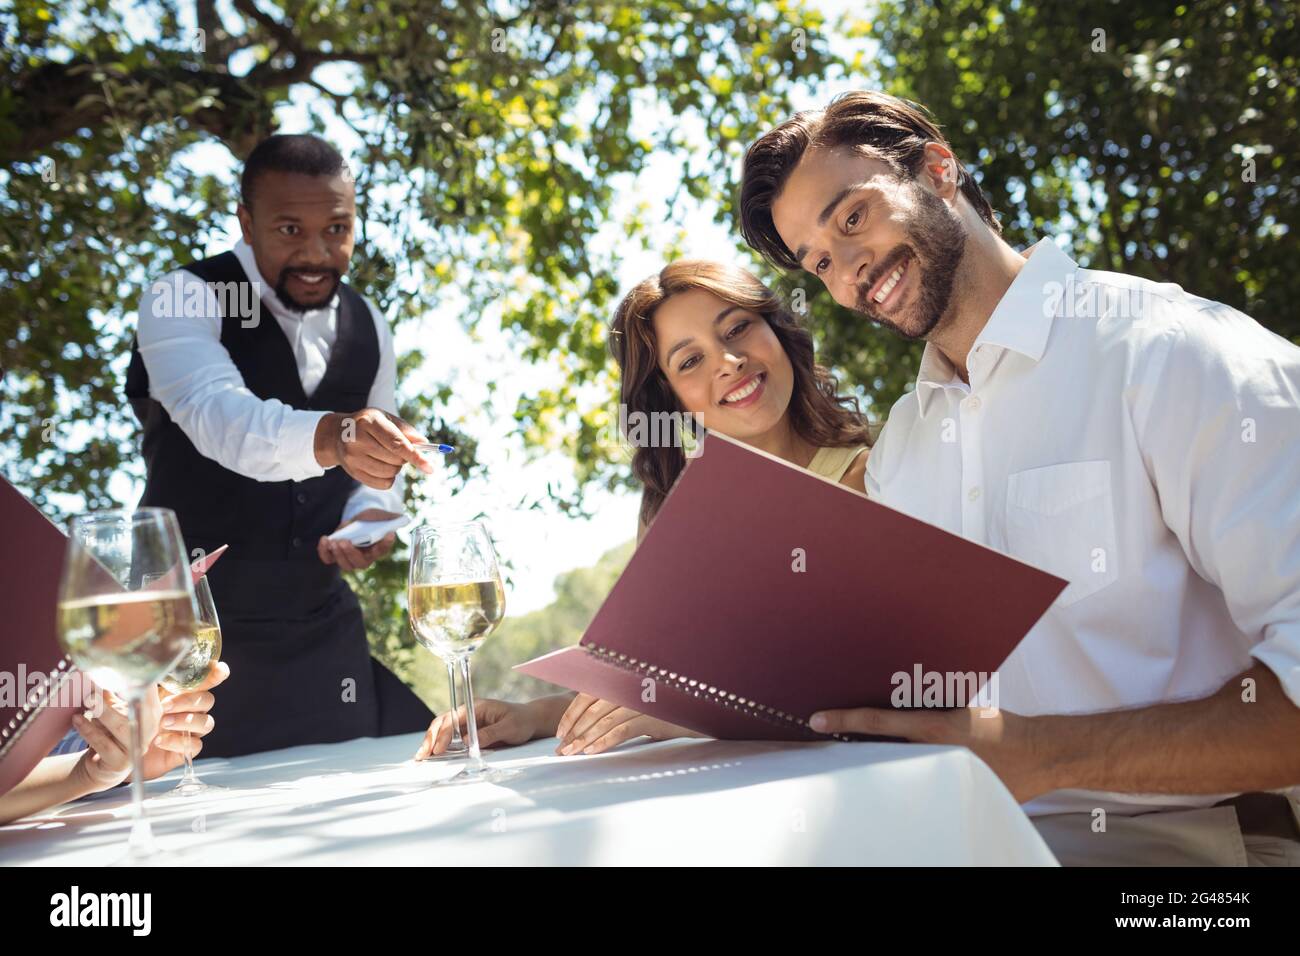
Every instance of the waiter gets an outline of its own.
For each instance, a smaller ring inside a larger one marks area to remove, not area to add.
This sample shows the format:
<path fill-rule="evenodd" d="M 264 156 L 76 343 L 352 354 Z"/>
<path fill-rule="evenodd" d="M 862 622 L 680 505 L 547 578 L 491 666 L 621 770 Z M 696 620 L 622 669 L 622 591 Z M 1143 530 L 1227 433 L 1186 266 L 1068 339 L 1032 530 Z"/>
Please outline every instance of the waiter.
<path fill-rule="evenodd" d="M 426 440 L 395 414 L 396 359 L 390 331 L 381 314 L 342 280 L 354 249 L 355 189 L 340 152 L 315 135 L 275 135 L 258 144 L 244 166 L 238 215 L 243 237 L 233 250 L 186 266 L 153 284 L 142 300 L 125 391 L 143 428 L 147 481 L 141 505 L 174 509 L 188 548 L 208 551 L 227 543 L 231 548 L 208 574 L 223 631 L 223 657 L 231 667 L 216 728 L 205 740 L 204 755 L 229 756 L 290 746 L 425 730 L 433 715 L 395 676 L 371 657 L 359 603 L 339 571 L 364 568 L 392 550 L 393 533 L 366 549 L 326 537 L 351 521 L 398 516 L 403 510 L 403 466 L 432 470 L 412 444 Z"/>

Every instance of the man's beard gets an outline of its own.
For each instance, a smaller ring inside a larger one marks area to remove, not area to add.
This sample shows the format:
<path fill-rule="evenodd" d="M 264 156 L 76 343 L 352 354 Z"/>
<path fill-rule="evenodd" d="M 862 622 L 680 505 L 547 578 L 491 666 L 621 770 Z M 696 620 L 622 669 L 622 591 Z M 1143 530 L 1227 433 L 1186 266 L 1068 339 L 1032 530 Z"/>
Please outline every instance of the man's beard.
<path fill-rule="evenodd" d="M 291 311 L 299 313 L 327 307 L 332 300 L 338 289 L 341 279 L 341 274 L 338 270 L 330 269 L 283 269 L 274 290 L 281 303 Z M 300 273 L 328 273 L 330 278 L 326 280 L 328 284 L 328 294 L 317 304 L 312 305 L 304 304 L 293 298 L 287 289 L 287 279 L 291 274 Z"/>
<path fill-rule="evenodd" d="M 888 328 L 909 339 L 925 339 L 934 329 L 948 310 L 957 269 L 963 257 L 966 234 L 961 222 L 942 200 L 919 187 L 913 187 L 917 204 L 915 214 L 907 227 L 909 242 L 897 246 L 858 288 L 855 309 L 872 321 Z M 910 329 L 905 329 L 876 310 L 876 304 L 867 296 L 881 278 L 891 273 L 904 261 L 910 261 L 909 270 L 917 270 L 915 303 L 900 318 L 909 311 L 919 319 L 919 324 Z"/>

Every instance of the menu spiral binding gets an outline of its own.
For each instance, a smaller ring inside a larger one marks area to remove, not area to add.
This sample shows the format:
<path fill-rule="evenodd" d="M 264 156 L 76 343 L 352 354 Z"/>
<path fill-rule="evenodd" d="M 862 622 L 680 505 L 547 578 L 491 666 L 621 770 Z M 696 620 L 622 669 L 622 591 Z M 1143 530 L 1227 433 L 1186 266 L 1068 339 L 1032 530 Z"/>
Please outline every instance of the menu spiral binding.
<path fill-rule="evenodd" d="M 32 690 L 21 707 L 0 731 L 0 761 L 14 747 L 35 718 L 50 700 L 57 700 L 64 682 L 71 678 L 71 659 L 65 654 L 57 665 L 57 671 L 48 677 L 43 677 L 39 685 Z"/>
<path fill-rule="evenodd" d="M 804 731 L 810 730 L 806 722 L 785 712 L 738 695 L 647 662 L 642 662 L 623 654 L 592 643 L 581 643 L 582 647 L 594 653 L 603 660 L 626 671 L 655 680 L 666 680 L 671 687 L 698 698 L 710 699 L 720 705 L 740 712 L 775 725 L 792 725 Z M 851 741 L 849 737 L 836 733 L 826 735 L 842 741 Z"/>

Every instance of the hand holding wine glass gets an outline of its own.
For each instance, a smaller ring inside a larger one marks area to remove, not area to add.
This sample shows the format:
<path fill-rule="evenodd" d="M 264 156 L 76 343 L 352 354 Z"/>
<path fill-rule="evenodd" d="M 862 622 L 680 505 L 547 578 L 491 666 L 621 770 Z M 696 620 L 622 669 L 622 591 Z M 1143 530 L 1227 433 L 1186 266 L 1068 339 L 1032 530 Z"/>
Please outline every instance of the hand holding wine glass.
<path fill-rule="evenodd" d="M 229 676 L 229 667 L 223 663 L 214 662 L 202 682 L 191 692 L 174 695 L 159 685 L 156 706 L 147 693 L 142 700 L 142 738 L 148 742 L 142 759 L 144 780 L 149 781 L 163 776 L 195 757 L 202 750 L 202 738 L 214 728 L 214 720 L 208 713 L 216 700 L 210 691 Z M 99 716 L 88 718 L 81 714 L 74 715 L 73 726 L 88 745 L 75 772 L 82 776 L 88 792 L 97 792 L 120 784 L 130 776 L 129 739 L 129 703 L 106 691 L 98 691 L 99 701 L 87 701 L 87 709 Z"/>
<path fill-rule="evenodd" d="M 198 608 L 176 516 L 168 509 L 141 508 L 92 513 L 73 518 L 59 594 L 58 621 L 60 644 L 76 666 L 97 685 L 130 703 L 129 748 L 131 759 L 133 820 L 128 862 L 156 853 L 143 805 L 143 728 L 146 704 L 160 707 L 154 686 L 193 645 Z"/>
<path fill-rule="evenodd" d="M 216 700 L 213 690 L 230 676 L 230 668 L 225 662 L 213 661 L 203 680 L 191 690 L 180 693 L 172 693 L 159 684 L 158 691 L 162 707 L 162 717 L 158 732 L 144 755 L 145 779 L 150 780 L 163 775 L 181 765 L 186 755 L 193 758 L 198 756 L 202 748 L 202 739 L 215 727 L 215 720 L 210 714 Z"/>
<path fill-rule="evenodd" d="M 212 718 L 205 712 L 211 705 L 211 695 L 203 690 L 211 684 L 211 674 L 221 655 L 221 627 L 208 581 L 205 574 L 195 581 L 194 588 L 198 612 L 195 629 L 195 639 L 189 651 L 179 659 L 162 681 L 163 688 L 173 696 L 169 698 L 177 712 L 163 719 L 164 729 L 181 732 L 183 745 L 181 749 L 186 769 L 181 781 L 164 797 L 186 797 L 227 788 L 203 783 L 198 779 L 193 768 L 190 732 L 195 730 L 205 734 L 212 727 Z M 179 706 L 206 706 L 197 722 L 193 712 L 183 716 L 177 707 L 179 701 Z M 182 695 L 192 695 L 186 700 Z"/>
<path fill-rule="evenodd" d="M 486 748 L 498 745 L 518 745 L 550 734 L 546 717 L 538 713 L 538 701 L 519 703 L 501 700 L 480 698 L 475 701 L 475 716 L 480 748 Z M 417 761 L 444 755 L 450 751 L 457 728 L 466 724 L 467 714 L 465 705 L 459 705 L 435 717 L 413 757 Z M 552 718 L 550 726 L 555 726 Z"/>
<path fill-rule="evenodd" d="M 73 727 L 88 746 L 73 772 L 82 777 L 87 791 L 96 792 L 116 786 L 128 778 L 131 772 L 130 741 L 130 702 L 93 685 L 91 691 L 83 702 L 87 711 L 73 715 Z M 144 695 L 141 708 L 141 731 L 143 739 L 152 740 L 156 733 L 162 714 L 162 702 L 155 696 Z"/>
<path fill-rule="evenodd" d="M 439 784 L 457 784 L 481 780 L 498 781 L 518 773 L 490 767 L 481 757 L 470 671 L 470 657 L 499 624 L 504 615 L 504 593 L 493 545 L 482 521 L 442 522 L 421 526 L 413 533 L 408 595 L 412 629 L 421 643 L 444 660 L 459 665 L 465 708 L 469 750 L 466 768 Z"/>

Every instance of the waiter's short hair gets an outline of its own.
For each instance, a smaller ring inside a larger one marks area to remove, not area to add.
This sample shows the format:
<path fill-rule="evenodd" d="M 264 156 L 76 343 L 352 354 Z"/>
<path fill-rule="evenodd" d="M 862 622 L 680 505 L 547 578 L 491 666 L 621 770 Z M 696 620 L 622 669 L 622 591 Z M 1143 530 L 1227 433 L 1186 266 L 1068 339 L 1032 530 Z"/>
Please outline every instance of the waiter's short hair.
<path fill-rule="evenodd" d="M 275 134 L 261 141 L 252 151 L 245 162 L 241 179 L 241 200 L 246 207 L 251 207 L 256 182 L 263 172 L 273 171 L 305 174 L 315 176 L 334 176 L 346 168 L 344 158 L 337 149 L 320 137 L 310 134 Z"/>

